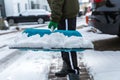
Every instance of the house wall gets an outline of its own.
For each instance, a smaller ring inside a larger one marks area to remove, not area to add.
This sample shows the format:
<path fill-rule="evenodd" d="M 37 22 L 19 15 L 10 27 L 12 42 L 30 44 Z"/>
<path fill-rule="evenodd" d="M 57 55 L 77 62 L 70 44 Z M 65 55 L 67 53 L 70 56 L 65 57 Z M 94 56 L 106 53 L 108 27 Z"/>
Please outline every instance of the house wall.
<path fill-rule="evenodd" d="M 40 8 L 45 9 L 49 11 L 50 11 L 50 10 L 47 0 L 38 0 L 40 4 Z"/>
<path fill-rule="evenodd" d="M 36 4 L 40 7 L 38 8 L 49 10 L 50 12 L 49 4 L 48 6 L 47 0 L 4 0 L 5 4 L 5 8 L 6 16 L 18 16 L 19 14 L 19 12 L 21 12 L 27 9 L 32 9 L 31 2 L 32 1 L 33 1 L 35 5 Z M 1 1 L 2 1 L 3 0 L 1 0 Z M 18 9 L 18 7 L 19 7 L 19 8 Z M 35 8 L 36 8 L 36 7 L 35 6 Z"/>
<path fill-rule="evenodd" d="M 38 4 L 36 5 L 38 6 L 33 8 L 38 8 L 39 10 L 39 8 L 48 10 L 49 11 L 50 11 L 49 4 L 48 6 L 47 0 L 0 0 L 0 4 L 1 2 L 3 5 L 3 1 L 5 4 L 5 8 L 2 15 L 6 16 L 4 15 L 9 16 L 18 16 L 19 14 L 19 12 L 21 12 L 27 9 L 32 9 L 31 1 L 35 3 L 33 4 Z M 80 4 L 80 8 L 84 9 L 84 6 L 88 5 L 86 3 L 90 0 L 79 0 Z M 5 13 L 6 11 L 6 15 Z"/>
<path fill-rule="evenodd" d="M 10 0 L 12 1 L 8 0 L 3 1 L 5 2 L 5 6 L 6 16 L 12 15 L 13 13 L 13 4 L 12 0 Z"/>
<path fill-rule="evenodd" d="M 6 17 L 7 16 L 15 16 L 19 15 L 19 12 L 23 11 L 27 9 L 28 9 L 28 0 L 4 0 L 5 4 Z"/>
<path fill-rule="evenodd" d="M 47 0 L 29 0 L 29 3 L 33 2 L 35 2 L 33 3 L 39 6 L 35 8 L 39 9 L 43 9 L 50 10 L 49 6 L 47 2 Z M 30 4 L 30 8 L 32 8 L 32 5 L 30 3 L 29 6 Z"/>
<path fill-rule="evenodd" d="M 89 4 L 89 0 L 79 0 L 80 6 L 80 11 L 84 11 L 85 9 Z"/>

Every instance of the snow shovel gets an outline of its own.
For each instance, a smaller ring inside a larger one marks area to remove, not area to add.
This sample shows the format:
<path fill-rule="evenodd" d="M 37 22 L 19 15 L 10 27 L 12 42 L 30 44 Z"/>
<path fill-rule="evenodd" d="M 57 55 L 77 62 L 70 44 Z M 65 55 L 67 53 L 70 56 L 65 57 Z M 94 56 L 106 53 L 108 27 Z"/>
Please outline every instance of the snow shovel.
<path fill-rule="evenodd" d="M 72 36 L 82 37 L 82 36 L 78 31 L 72 30 L 56 30 L 53 32 L 49 31 L 51 30 L 45 29 L 38 29 L 28 28 L 30 29 L 26 29 L 22 32 L 25 33 L 27 33 L 28 37 L 38 34 L 41 36 L 44 36 L 45 34 L 49 34 L 48 35 L 52 33 L 56 33 L 57 32 L 65 34 L 64 35 L 69 37 Z M 86 49 L 84 48 L 53 48 L 47 49 L 39 47 L 19 47 L 13 46 L 8 48 L 13 49 L 27 50 L 32 50 L 37 51 L 35 50 L 39 51 L 37 50 L 48 51 L 82 51 Z"/>

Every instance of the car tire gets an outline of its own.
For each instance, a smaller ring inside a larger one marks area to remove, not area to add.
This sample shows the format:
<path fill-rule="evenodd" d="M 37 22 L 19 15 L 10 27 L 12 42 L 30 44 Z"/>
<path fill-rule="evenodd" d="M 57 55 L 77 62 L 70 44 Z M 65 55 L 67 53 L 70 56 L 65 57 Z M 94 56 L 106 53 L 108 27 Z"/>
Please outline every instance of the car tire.
<path fill-rule="evenodd" d="M 44 19 L 42 18 L 40 18 L 37 20 L 38 24 L 43 24 L 44 23 Z"/>
<path fill-rule="evenodd" d="M 120 24 L 119 26 L 119 33 L 117 35 L 120 39 Z"/>
<path fill-rule="evenodd" d="M 116 35 L 120 38 L 120 34 Z"/>
<path fill-rule="evenodd" d="M 14 19 L 10 19 L 9 18 L 8 23 L 10 26 L 15 24 L 15 23 Z"/>
<path fill-rule="evenodd" d="M 120 39 L 120 30 L 119 33 L 117 35 Z"/>

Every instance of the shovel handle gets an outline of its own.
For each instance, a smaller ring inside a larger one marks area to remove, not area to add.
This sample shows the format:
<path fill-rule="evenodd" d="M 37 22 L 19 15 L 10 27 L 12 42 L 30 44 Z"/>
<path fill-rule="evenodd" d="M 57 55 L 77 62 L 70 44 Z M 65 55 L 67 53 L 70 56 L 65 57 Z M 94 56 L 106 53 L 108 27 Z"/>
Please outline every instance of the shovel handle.
<path fill-rule="evenodd" d="M 51 32 L 54 32 L 54 27 L 52 25 L 51 30 Z"/>

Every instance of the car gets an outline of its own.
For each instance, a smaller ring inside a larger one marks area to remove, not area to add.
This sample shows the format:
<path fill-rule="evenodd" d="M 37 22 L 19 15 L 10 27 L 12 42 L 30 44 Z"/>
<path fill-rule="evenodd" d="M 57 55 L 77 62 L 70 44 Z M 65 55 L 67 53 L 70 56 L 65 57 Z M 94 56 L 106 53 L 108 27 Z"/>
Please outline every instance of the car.
<path fill-rule="evenodd" d="M 89 25 L 94 27 L 98 29 L 104 33 L 106 34 L 117 35 L 120 37 L 120 0 L 93 0 L 91 1 L 92 5 L 92 13 L 90 17 L 89 24 Z"/>
<path fill-rule="evenodd" d="M 45 21 L 49 21 L 50 19 L 51 13 L 43 9 L 29 9 L 31 10 L 27 10 L 20 13 L 19 16 L 9 16 L 4 19 L 7 20 L 10 26 L 11 25 L 12 25 L 16 23 L 29 22 L 37 22 L 39 24 L 45 23 Z"/>

